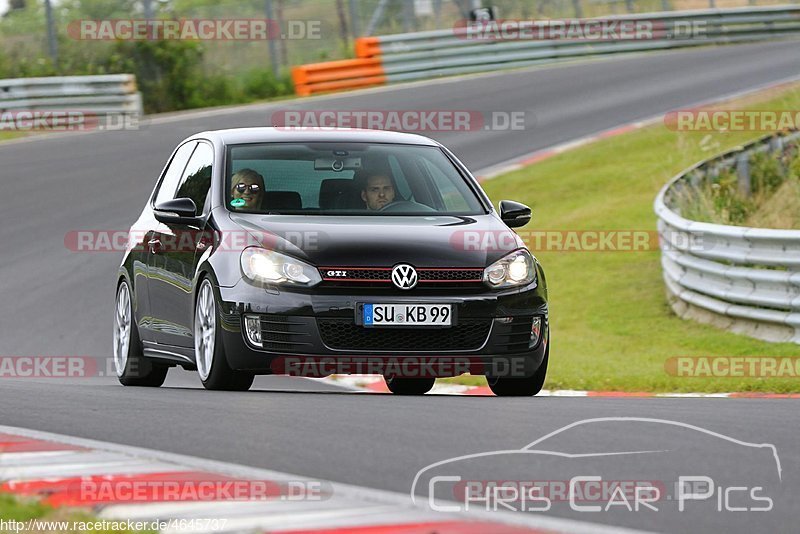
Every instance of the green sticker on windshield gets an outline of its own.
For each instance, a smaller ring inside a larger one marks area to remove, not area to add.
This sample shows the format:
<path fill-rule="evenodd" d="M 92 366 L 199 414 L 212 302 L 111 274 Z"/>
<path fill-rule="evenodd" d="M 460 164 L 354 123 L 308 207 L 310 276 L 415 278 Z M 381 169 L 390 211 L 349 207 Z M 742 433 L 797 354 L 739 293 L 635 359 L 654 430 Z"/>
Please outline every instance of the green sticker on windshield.
<path fill-rule="evenodd" d="M 245 199 L 239 198 L 238 199 L 234 199 L 230 202 L 231 206 L 236 208 L 243 207 L 246 203 Z"/>

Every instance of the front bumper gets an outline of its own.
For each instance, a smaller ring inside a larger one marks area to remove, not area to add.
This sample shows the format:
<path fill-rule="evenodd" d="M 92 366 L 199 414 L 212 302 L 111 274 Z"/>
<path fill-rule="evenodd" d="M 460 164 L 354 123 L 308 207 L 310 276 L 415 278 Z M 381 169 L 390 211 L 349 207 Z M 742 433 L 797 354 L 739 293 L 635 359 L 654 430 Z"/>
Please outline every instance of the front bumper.
<path fill-rule="evenodd" d="M 333 289 L 319 286 L 310 290 L 254 287 L 243 280 L 233 287 L 219 287 L 223 345 L 231 368 L 262 374 L 289 374 L 307 376 L 354 373 L 453 376 L 464 373 L 531 376 L 541 364 L 549 343 L 548 307 L 545 287 L 531 286 L 503 291 L 485 290 L 429 290 L 410 293 L 392 289 Z M 404 328 L 400 329 L 366 329 L 355 324 L 357 306 L 364 302 L 419 303 L 449 303 L 453 305 L 457 324 L 447 329 Z M 260 316 L 264 344 L 261 348 L 249 342 L 244 332 L 244 315 Z M 531 324 L 536 316 L 541 317 L 541 334 L 535 344 L 530 344 Z"/>

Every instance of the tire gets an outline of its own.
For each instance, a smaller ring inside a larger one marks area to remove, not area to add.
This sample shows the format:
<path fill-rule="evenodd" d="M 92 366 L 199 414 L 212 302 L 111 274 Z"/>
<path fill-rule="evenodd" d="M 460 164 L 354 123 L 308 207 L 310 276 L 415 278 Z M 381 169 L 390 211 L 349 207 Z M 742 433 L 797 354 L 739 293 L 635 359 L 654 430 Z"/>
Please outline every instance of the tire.
<path fill-rule="evenodd" d="M 195 307 L 194 334 L 195 358 L 197 369 L 204 387 L 209 390 L 240 391 L 247 391 L 251 386 L 254 380 L 253 374 L 236 371 L 231 369 L 226 358 L 222 337 L 217 303 L 212 284 L 208 278 L 204 278 L 201 282 L 198 291 Z"/>
<path fill-rule="evenodd" d="M 392 393 L 398 395 L 422 395 L 431 390 L 435 382 L 435 378 L 410 378 L 388 377 L 385 376 L 384 379 L 387 386 Z"/>
<path fill-rule="evenodd" d="M 534 396 L 542 390 L 545 380 L 547 371 L 549 356 L 549 346 L 548 344 L 544 358 L 540 366 L 534 374 L 530 377 L 522 377 L 518 378 L 506 377 L 493 377 L 487 376 L 487 381 L 490 388 L 495 395 L 499 397 L 513 397 Z"/>
<path fill-rule="evenodd" d="M 164 383 L 169 367 L 158 365 L 143 356 L 142 346 L 132 310 L 132 302 L 130 288 L 127 281 L 124 280 L 119 284 L 115 301 L 114 327 L 114 362 L 116 374 L 120 383 L 125 386 L 159 387 Z"/>

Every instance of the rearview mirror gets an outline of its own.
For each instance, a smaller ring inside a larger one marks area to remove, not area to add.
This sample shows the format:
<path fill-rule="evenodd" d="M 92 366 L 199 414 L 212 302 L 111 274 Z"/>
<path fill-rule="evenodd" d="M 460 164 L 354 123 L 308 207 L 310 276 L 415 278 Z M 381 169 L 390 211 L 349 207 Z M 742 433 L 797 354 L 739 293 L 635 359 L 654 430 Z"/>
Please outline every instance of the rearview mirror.
<path fill-rule="evenodd" d="M 515 228 L 523 226 L 531 220 L 532 211 L 529 207 L 520 203 L 508 200 L 503 200 L 499 202 L 499 207 L 500 217 L 507 226 L 511 228 Z"/>
<path fill-rule="evenodd" d="M 197 208 L 193 200 L 189 198 L 179 198 L 160 202 L 154 206 L 154 215 L 157 220 L 166 224 L 189 224 L 196 221 Z"/>
<path fill-rule="evenodd" d="M 343 170 L 357 170 L 361 168 L 361 157 L 326 157 L 315 159 L 314 168 L 316 170 L 332 171 L 339 172 Z"/>

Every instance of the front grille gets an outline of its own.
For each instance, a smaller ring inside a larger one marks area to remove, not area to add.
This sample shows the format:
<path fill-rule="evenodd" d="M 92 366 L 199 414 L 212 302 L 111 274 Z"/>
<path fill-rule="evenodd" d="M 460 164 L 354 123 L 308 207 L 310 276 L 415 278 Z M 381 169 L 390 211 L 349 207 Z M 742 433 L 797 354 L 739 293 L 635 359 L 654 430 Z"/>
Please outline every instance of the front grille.
<path fill-rule="evenodd" d="M 317 320 L 323 343 L 331 349 L 342 350 L 388 350 L 428 352 L 434 350 L 461 351 L 477 350 L 483 345 L 491 329 L 492 319 L 461 319 L 455 327 L 440 329 L 411 328 L 405 329 L 393 329 L 367 328 L 355 325 L 351 319 L 342 319 L 326 318 Z"/>
<path fill-rule="evenodd" d="M 482 282 L 483 269 L 418 269 L 419 282 L 454 282 L 469 281 Z"/>
<path fill-rule="evenodd" d="M 381 281 L 391 283 L 391 268 L 339 268 L 332 267 L 328 268 L 319 268 L 320 274 L 324 281 L 345 282 L 358 282 Z M 338 273 L 345 273 L 347 276 L 333 275 L 328 274 L 332 271 Z"/>
<path fill-rule="evenodd" d="M 393 286 L 391 279 L 391 268 L 363 268 L 321 267 L 319 271 L 325 284 L 330 287 L 386 287 Z M 477 287 L 482 285 L 483 268 L 417 268 L 418 287 Z M 347 276 L 340 276 L 343 272 Z"/>
<path fill-rule="evenodd" d="M 307 347 L 312 346 L 311 339 L 311 333 L 307 331 L 307 323 L 297 321 L 288 316 L 272 315 L 263 315 L 261 321 L 262 345 L 264 349 L 272 351 L 277 351 L 290 353 L 307 351 Z"/>

